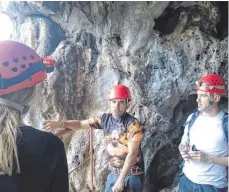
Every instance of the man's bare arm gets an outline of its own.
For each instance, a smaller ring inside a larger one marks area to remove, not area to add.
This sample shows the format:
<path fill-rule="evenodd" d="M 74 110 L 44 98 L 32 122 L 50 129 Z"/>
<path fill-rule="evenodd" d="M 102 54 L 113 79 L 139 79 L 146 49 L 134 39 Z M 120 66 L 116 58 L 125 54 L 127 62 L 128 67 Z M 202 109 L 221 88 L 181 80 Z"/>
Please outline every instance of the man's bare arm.
<path fill-rule="evenodd" d="M 211 156 L 207 154 L 200 151 L 192 151 L 190 152 L 189 153 L 189 154 L 192 160 L 198 161 L 201 162 L 212 163 L 224 166 L 227 166 L 228 168 L 228 157 L 223 157 Z"/>
<path fill-rule="evenodd" d="M 224 166 L 227 166 L 228 168 L 228 157 L 212 157 L 212 163 Z"/>
<path fill-rule="evenodd" d="M 90 119 L 85 120 L 80 121 L 78 120 L 74 120 L 62 121 L 62 128 L 65 128 L 73 130 L 84 129 L 88 129 L 90 128 L 90 124 L 89 126 Z"/>
<path fill-rule="evenodd" d="M 46 131 L 52 131 L 56 129 L 62 128 L 74 130 L 82 129 L 86 129 L 90 128 L 89 121 L 90 123 L 90 119 L 86 119 L 88 120 L 81 120 L 83 121 L 75 120 L 58 121 L 45 121 L 44 123 L 44 127 Z"/>
<path fill-rule="evenodd" d="M 119 179 L 124 180 L 126 176 L 127 176 L 131 169 L 135 161 L 137 153 L 139 148 L 140 142 L 139 142 L 132 141 L 128 142 L 128 153 L 125 160 L 123 167 L 123 168 L 120 174 Z"/>
<path fill-rule="evenodd" d="M 138 150 L 140 143 L 141 142 L 136 142 L 134 141 L 130 142 L 129 140 L 128 145 L 128 153 L 125 160 L 123 167 L 118 179 L 117 180 L 115 184 L 112 188 L 112 192 L 118 192 L 123 191 L 124 188 L 125 178 L 127 176 L 131 169 L 135 161 L 135 160 Z"/>

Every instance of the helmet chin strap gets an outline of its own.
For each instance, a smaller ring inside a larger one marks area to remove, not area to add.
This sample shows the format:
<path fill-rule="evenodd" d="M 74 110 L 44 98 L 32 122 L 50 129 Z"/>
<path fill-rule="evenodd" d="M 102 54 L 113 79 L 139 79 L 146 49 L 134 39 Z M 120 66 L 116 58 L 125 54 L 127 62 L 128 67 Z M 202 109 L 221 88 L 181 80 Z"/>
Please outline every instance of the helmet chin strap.
<path fill-rule="evenodd" d="M 0 98 L 0 104 L 10 107 L 17 110 L 18 111 L 20 111 L 21 113 L 28 107 L 26 106 L 21 105 L 9 100 L 5 99 L 1 97 Z"/>

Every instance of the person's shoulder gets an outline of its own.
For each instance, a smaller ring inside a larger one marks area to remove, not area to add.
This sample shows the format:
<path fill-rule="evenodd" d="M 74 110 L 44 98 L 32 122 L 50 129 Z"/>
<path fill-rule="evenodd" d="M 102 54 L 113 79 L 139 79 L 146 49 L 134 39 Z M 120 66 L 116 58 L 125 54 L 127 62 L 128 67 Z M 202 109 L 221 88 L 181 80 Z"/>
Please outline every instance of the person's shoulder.
<path fill-rule="evenodd" d="M 228 111 L 221 110 L 220 112 L 220 116 L 221 115 L 224 117 L 228 117 Z"/>
<path fill-rule="evenodd" d="M 132 115 L 128 113 L 125 114 L 125 119 L 128 121 L 135 121 L 139 122 L 137 118 Z"/>
<path fill-rule="evenodd" d="M 52 133 L 37 129 L 33 127 L 29 126 L 22 126 L 24 127 L 20 127 L 22 134 L 22 136 L 30 140 L 33 140 L 35 143 L 35 141 L 40 142 L 45 142 L 54 144 L 58 144 L 57 145 L 62 143 L 62 141 L 58 138 L 60 137 L 58 137 Z"/>
<path fill-rule="evenodd" d="M 101 116 L 112 116 L 112 114 L 110 113 L 102 113 Z"/>
<path fill-rule="evenodd" d="M 125 121 L 128 127 L 129 126 L 134 125 L 137 126 L 141 126 L 141 124 L 139 120 L 135 117 L 134 116 L 129 114 L 130 113 L 126 113 L 125 116 L 124 122 Z"/>
<path fill-rule="evenodd" d="M 112 114 L 110 113 L 103 113 L 100 115 L 101 119 L 105 120 L 103 119 L 111 118 L 112 116 Z"/>
<path fill-rule="evenodd" d="M 192 113 L 188 116 L 187 121 L 189 121 L 193 118 L 199 116 L 200 112 L 198 111 L 196 111 Z"/>

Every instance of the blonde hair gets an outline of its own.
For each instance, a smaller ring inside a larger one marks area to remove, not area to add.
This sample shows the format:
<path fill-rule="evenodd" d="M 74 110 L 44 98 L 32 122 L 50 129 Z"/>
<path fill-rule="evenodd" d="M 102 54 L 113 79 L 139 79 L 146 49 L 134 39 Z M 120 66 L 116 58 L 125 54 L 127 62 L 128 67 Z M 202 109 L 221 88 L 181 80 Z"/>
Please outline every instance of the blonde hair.
<path fill-rule="evenodd" d="M 28 111 L 23 112 L 23 114 L 15 109 L 12 108 L 4 105 L 0 104 L 0 173 L 7 174 L 5 175 L 11 176 L 14 172 L 19 173 L 21 172 L 19 162 L 18 155 L 18 151 L 17 144 L 18 138 L 21 134 L 19 127 L 22 121 L 22 115 Z M 16 92 L 1 96 L 2 97 L 6 99 L 10 100 L 16 103 L 26 105 L 31 99 L 34 94 L 35 90 L 35 87 L 30 87 L 17 92 Z"/>

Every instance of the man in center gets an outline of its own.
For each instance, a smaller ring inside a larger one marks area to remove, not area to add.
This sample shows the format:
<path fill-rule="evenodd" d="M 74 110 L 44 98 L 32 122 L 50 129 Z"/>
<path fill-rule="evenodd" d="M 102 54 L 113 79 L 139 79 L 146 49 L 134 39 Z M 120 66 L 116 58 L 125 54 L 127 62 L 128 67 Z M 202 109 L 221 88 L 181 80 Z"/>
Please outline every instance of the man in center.
<path fill-rule="evenodd" d="M 124 85 L 119 84 L 112 87 L 109 94 L 109 102 L 111 113 L 105 113 L 98 117 L 92 118 L 86 120 L 50 121 L 46 122 L 45 127 L 48 131 L 57 129 L 61 127 L 67 129 L 62 132 L 66 133 L 70 130 L 85 129 L 90 128 L 103 129 L 106 143 L 107 143 L 107 149 L 109 156 L 108 168 L 110 172 L 107 178 L 105 192 L 142 192 L 143 188 L 143 179 L 144 167 L 141 150 L 141 142 L 143 138 L 143 128 L 137 119 L 126 112 L 130 105 L 131 98 L 131 94 L 128 88 Z"/>

